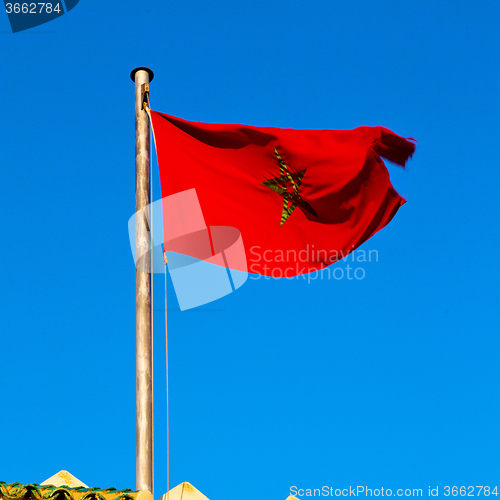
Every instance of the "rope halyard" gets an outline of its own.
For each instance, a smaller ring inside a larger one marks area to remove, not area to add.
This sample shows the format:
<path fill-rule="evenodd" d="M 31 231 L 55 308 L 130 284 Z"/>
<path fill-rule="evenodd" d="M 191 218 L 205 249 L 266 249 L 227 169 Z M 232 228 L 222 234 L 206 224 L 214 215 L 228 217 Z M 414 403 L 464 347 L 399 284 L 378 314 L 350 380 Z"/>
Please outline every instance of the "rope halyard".
<path fill-rule="evenodd" d="M 165 330 L 166 352 L 166 424 L 167 466 L 167 489 L 166 498 L 169 500 L 169 426 L 169 389 L 168 356 L 168 344 L 167 321 L 167 255 L 165 250 L 164 253 L 164 261 L 165 265 L 164 274 L 165 275 L 164 282 L 165 318 Z M 144 101 L 144 109 L 148 115 L 152 132 L 154 142 L 156 142 L 153 124 L 150 111 L 151 111 L 149 97 L 149 92 L 145 92 L 145 101 L 147 100 L 147 105 Z M 152 195 L 152 176 L 151 178 L 151 197 Z M 152 175 L 152 168 L 151 170 L 151 177 Z"/>
<path fill-rule="evenodd" d="M 169 500 L 169 388 L 168 365 L 168 346 L 167 323 L 167 257 L 165 251 L 164 255 L 165 263 L 165 282 L 164 280 L 165 287 L 164 291 L 165 303 L 165 329 L 166 351 L 166 410 L 167 416 L 166 420 L 167 442 L 167 500 Z"/>
<path fill-rule="evenodd" d="M 150 304 L 151 312 L 151 381 L 152 403 L 152 485 L 154 491 L 154 339 L 153 335 L 154 317 L 154 305 L 153 294 L 154 286 L 153 251 L 153 210 L 152 206 L 153 200 L 153 184 L 152 161 L 152 156 L 150 153 L 149 157 L 150 179 L 150 203 L 149 207 L 150 217 L 150 262 L 151 284 L 151 306 Z M 145 96 L 149 104 L 149 86 L 148 84 Z M 147 112 L 147 108 L 143 102 L 144 108 Z M 150 121 L 151 122 L 150 114 L 147 113 Z M 150 144 L 150 151 L 151 149 L 151 142 Z"/>

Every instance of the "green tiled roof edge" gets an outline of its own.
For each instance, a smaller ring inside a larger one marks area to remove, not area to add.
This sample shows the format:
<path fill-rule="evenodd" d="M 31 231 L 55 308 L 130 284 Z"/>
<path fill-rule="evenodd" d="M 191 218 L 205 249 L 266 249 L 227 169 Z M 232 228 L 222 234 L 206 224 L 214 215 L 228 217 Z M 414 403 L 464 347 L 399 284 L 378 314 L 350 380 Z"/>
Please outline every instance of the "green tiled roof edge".
<path fill-rule="evenodd" d="M 118 490 L 114 488 L 101 489 L 96 487 L 89 488 L 81 487 L 72 488 L 64 486 L 40 485 L 35 483 L 24 485 L 20 483 L 6 483 L 0 480 L 0 497 L 9 500 L 20 500 L 31 497 L 37 500 L 46 500 L 59 498 L 63 497 L 66 500 L 74 500 L 73 492 L 83 494 L 80 498 L 80 500 L 94 499 L 105 500 L 104 495 L 108 495 L 112 493 L 116 493 L 112 500 L 134 500 L 134 495 L 139 492 L 130 489 Z"/>

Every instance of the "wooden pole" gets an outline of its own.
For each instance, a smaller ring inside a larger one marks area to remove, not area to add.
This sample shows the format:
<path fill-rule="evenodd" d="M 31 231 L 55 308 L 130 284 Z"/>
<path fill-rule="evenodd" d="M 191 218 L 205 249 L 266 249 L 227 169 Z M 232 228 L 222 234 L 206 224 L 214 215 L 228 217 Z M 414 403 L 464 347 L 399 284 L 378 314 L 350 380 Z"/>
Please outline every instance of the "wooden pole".
<path fill-rule="evenodd" d="M 148 221 L 149 216 L 145 213 L 150 202 L 150 136 L 148 116 L 144 109 L 145 94 L 149 92 L 149 83 L 155 75 L 149 68 L 140 67 L 131 71 L 131 77 L 135 84 L 135 116 L 136 188 L 135 193 L 136 213 L 136 256 L 143 255 L 137 260 L 136 267 L 136 489 L 141 490 L 147 490 L 154 494 L 153 447 L 153 410 L 152 377 L 151 281 L 151 268 L 150 255 L 151 245 Z"/>

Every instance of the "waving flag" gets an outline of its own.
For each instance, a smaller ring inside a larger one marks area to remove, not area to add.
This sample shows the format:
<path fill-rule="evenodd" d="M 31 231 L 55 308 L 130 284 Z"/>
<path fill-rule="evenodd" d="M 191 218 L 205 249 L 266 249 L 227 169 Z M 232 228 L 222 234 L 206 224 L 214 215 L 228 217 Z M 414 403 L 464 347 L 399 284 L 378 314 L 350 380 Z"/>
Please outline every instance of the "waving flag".
<path fill-rule="evenodd" d="M 403 166 L 416 149 L 411 139 L 405 139 L 383 127 L 361 127 L 351 130 L 301 130 L 235 125 L 196 123 L 153 111 L 151 115 L 160 170 L 162 198 L 191 189 L 196 191 L 207 226 L 230 226 L 240 231 L 248 263 L 248 272 L 265 275 L 288 277 L 320 270 L 344 257 L 389 223 L 405 200 L 394 190 L 381 157 Z M 169 214 L 164 214 L 164 226 L 169 225 Z"/>

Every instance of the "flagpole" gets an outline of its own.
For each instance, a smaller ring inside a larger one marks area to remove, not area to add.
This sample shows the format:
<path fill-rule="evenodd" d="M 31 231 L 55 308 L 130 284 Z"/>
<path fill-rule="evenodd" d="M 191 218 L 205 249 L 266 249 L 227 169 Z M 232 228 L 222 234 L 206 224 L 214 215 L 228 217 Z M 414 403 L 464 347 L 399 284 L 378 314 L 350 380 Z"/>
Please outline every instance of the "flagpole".
<path fill-rule="evenodd" d="M 131 77 L 135 84 L 135 123 L 136 183 L 135 195 L 136 207 L 136 256 L 143 255 L 137 262 L 136 267 L 136 489 L 141 490 L 147 490 L 154 494 L 153 447 L 153 409 L 152 376 L 151 265 L 149 252 L 151 247 L 149 232 L 149 215 L 140 213 L 150 204 L 150 136 L 148 116 L 144 109 L 145 94 L 149 92 L 149 84 L 154 75 L 151 69 L 143 67 L 138 67 L 131 72 Z M 139 221 L 142 214 L 143 220 Z"/>

